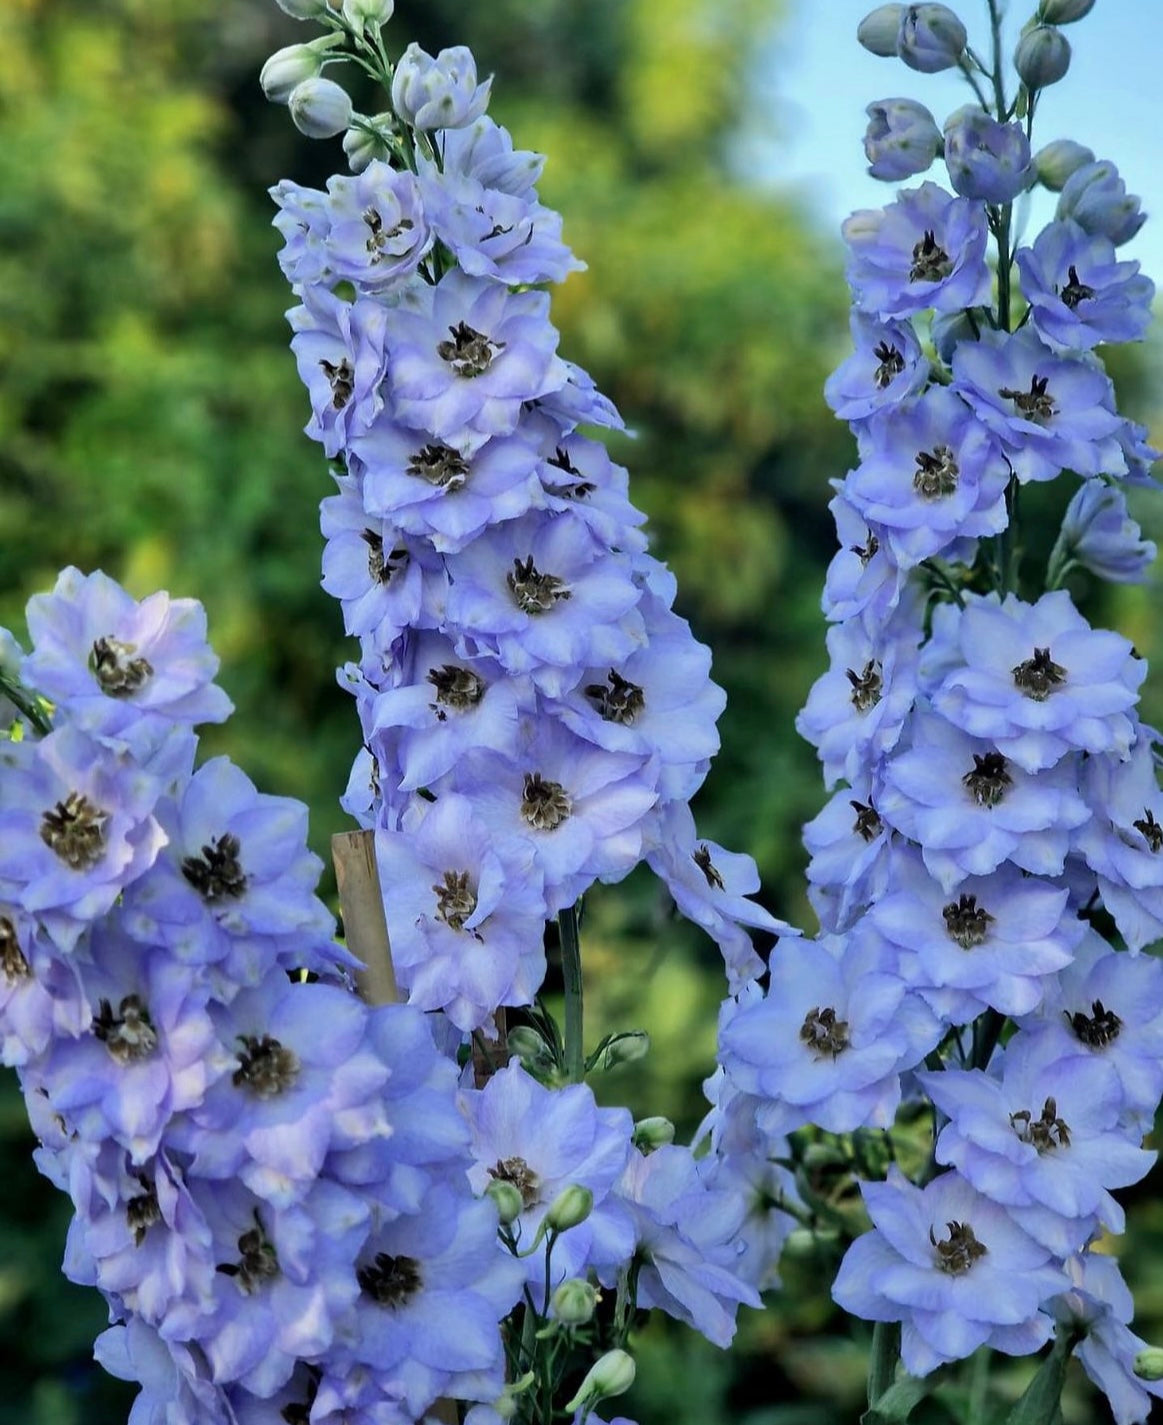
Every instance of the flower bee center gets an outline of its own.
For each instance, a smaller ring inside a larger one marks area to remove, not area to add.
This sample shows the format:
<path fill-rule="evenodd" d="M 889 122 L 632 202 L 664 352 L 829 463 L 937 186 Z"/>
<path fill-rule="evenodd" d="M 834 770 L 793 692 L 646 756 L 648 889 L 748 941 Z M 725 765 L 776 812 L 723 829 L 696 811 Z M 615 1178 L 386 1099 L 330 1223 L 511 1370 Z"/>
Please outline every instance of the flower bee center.
<path fill-rule="evenodd" d="M 1155 818 L 1151 808 L 1144 808 L 1144 818 L 1134 820 L 1133 825 L 1144 837 L 1151 852 L 1156 854 L 1163 851 L 1163 826 Z"/>
<path fill-rule="evenodd" d="M 119 1063 L 125 1065 L 149 1057 L 156 1049 L 158 1038 L 145 1004 L 136 993 L 122 998 L 115 1014 L 109 999 L 100 999 L 97 1013 L 92 1020 L 92 1029 L 96 1038 L 104 1042 L 111 1056 Z"/>
<path fill-rule="evenodd" d="M 374 1264 L 357 1269 L 357 1278 L 362 1291 L 380 1306 L 395 1307 L 403 1304 L 421 1289 L 422 1278 L 417 1260 L 407 1256 L 396 1256 L 383 1252 L 375 1254 Z"/>
<path fill-rule="evenodd" d="M 477 897 L 469 882 L 469 872 L 445 870 L 441 883 L 434 884 L 431 888 L 437 895 L 436 917 L 455 931 L 462 931 L 466 920 L 473 914 L 477 907 Z"/>
<path fill-rule="evenodd" d="M 526 823 L 537 830 L 554 830 L 569 818 L 572 810 L 571 799 L 560 782 L 544 779 L 539 772 L 524 774 L 521 814 Z"/>
<path fill-rule="evenodd" d="M 1056 1100 L 1052 1097 L 1046 1097 L 1040 1118 L 1034 1119 L 1029 1110 L 1022 1110 L 1010 1115 L 1010 1123 L 1021 1142 L 1034 1146 L 1040 1155 L 1060 1147 L 1067 1147 L 1071 1144 L 1069 1126 L 1057 1114 Z"/>
<path fill-rule="evenodd" d="M 1084 1044 L 1091 1048 L 1104 1048 L 1118 1038 L 1123 1023 L 1117 1014 L 1105 1008 L 1101 1000 L 1094 1000 L 1091 1007 L 1092 1013 L 1090 1018 L 1080 1011 L 1073 1014 L 1064 1011 L 1071 1029 L 1077 1038 Z"/>
<path fill-rule="evenodd" d="M 953 264 L 945 250 L 937 243 L 934 230 L 925 230 L 922 240 L 914 246 L 908 280 L 932 282 L 940 281 L 949 276 L 953 269 Z"/>
<path fill-rule="evenodd" d="M 527 614 L 536 615 L 551 609 L 557 601 L 570 599 L 572 595 L 563 580 L 552 574 L 543 574 L 536 569 L 532 554 L 524 562 L 516 558 L 513 562 L 513 571 L 507 575 L 507 583 L 518 607 Z"/>
<path fill-rule="evenodd" d="M 350 362 L 345 357 L 337 364 L 324 359 L 318 362 L 331 387 L 332 395 L 332 405 L 335 410 L 342 410 L 354 394 L 355 372 Z"/>
<path fill-rule="evenodd" d="M 915 457 L 916 469 L 913 479 L 914 488 L 924 499 L 935 499 L 951 495 L 957 490 L 959 477 L 959 465 L 950 448 L 940 443 L 931 451 L 919 451 Z"/>
<path fill-rule="evenodd" d="M 1068 270 L 1068 283 L 1061 290 L 1059 294 L 1063 303 L 1072 310 L 1076 309 L 1080 302 L 1095 297 L 1095 289 L 1080 281 L 1078 275 L 1076 267 L 1072 264 Z"/>
<path fill-rule="evenodd" d="M 88 871 L 101 859 L 106 847 L 105 825 L 108 814 L 96 806 L 83 793 L 71 791 L 66 798 L 44 813 L 40 828 L 41 840 L 73 871 Z"/>
<path fill-rule="evenodd" d="M 256 1097 L 264 1100 L 274 1098 L 293 1086 L 298 1076 L 300 1065 L 296 1055 L 276 1039 L 268 1035 L 256 1036 L 239 1036 L 243 1049 L 239 1056 L 239 1067 L 233 1072 L 232 1081 L 236 1087 L 244 1087 Z"/>
<path fill-rule="evenodd" d="M 218 1272 L 236 1278 L 242 1291 L 247 1295 L 252 1295 L 266 1283 L 276 1279 L 281 1273 L 275 1246 L 266 1238 L 256 1212 L 256 1226 L 239 1236 L 237 1244 L 240 1256 L 238 1263 L 222 1264 L 217 1267 Z"/>
<path fill-rule="evenodd" d="M 942 911 L 948 935 L 962 948 L 967 950 L 982 945 L 989 933 L 989 927 L 996 918 L 982 907 L 978 907 L 975 895 L 961 894 L 957 902 L 952 902 L 944 906 Z"/>
<path fill-rule="evenodd" d="M 467 481 L 469 473 L 469 464 L 461 453 L 443 443 L 430 443 L 412 455 L 406 470 L 407 474 L 422 478 L 434 486 L 453 492 L 462 487 Z"/>
<path fill-rule="evenodd" d="M 857 814 L 852 829 L 854 833 L 859 835 L 866 843 L 870 843 L 880 835 L 883 825 L 879 814 L 871 804 L 866 804 L 856 800 L 851 800 L 850 804 Z"/>
<path fill-rule="evenodd" d="M 585 694 L 593 703 L 603 719 L 623 725 L 632 724 L 645 707 L 644 690 L 639 686 L 621 677 L 615 670 L 610 669 L 607 684 L 593 684 L 585 686 Z"/>
<path fill-rule="evenodd" d="M 1046 422 L 1057 413 L 1052 394 L 1048 392 L 1048 378 L 1035 375 L 1031 378 L 1030 389 L 1027 393 L 1010 388 L 999 388 L 998 394 L 1005 399 L 1012 400 L 1019 413 L 1034 422 Z"/>
<path fill-rule="evenodd" d="M 368 547 L 368 573 L 371 580 L 385 585 L 389 583 L 395 574 L 404 568 L 408 562 L 409 556 L 407 549 L 401 546 L 393 549 L 385 555 L 383 537 L 378 533 L 370 529 L 364 529 L 361 533 L 361 537 Z"/>
<path fill-rule="evenodd" d="M 469 326 L 463 320 L 449 328 L 451 338 L 440 342 L 436 348 L 440 358 L 450 365 L 457 376 L 472 379 L 487 371 L 495 357 L 506 345 L 502 342 L 496 342 Z"/>
<path fill-rule="evenodd" d="M 850 551 L 856 555 L 866 567 L 879 550 L 879 541 L 875 533 L 870 531 L 865 545 L 854 545 L 849 547 Z"/>
<path fill-rule="evenodd" d="M 722 876 L 713 863 L 709 849 L 706 844 L 700 844 L 692 854 L 692 858 L 708 884 L 712 889 L 724 890 L 725 886 Z"/>
<path fill-rule="evenodd" d="M 878 390 L 885 390 L 904 369 L 904 360 L 901 351 L 894 345 L 881 341 L 873 351 L 879 363 L 874 373 L 874 384 Z"/>
<path fill-rule="evenodd" d="M 799 1031 L 799 1039 L 819 1058 L 830 1057 L 834 1059 L 849 1046 L 848 1022 L 838 1019 L 834 1007 L 813 1007 L 806 1016 Z"/>
<path fill-rule="evenodd" d="M 403 218 L 392 229 L 385 229 L 381 214 L 374 208 L 370 207 L 362 213 L 363 220 L 369 229 L 370 235 L 366 243 L 366 249 L 374 263 L 382 261 L 385 255 L 384 249 L 391 241 L 412 230 L 414 225 L 409 219 Z"/>
<path fill-rule="evenodd" d="M 181 869 L 183 876 L 208 903 L 241 898 L 247 889 L 247 878 L 240 865 L 240 840 L 232 833 L 226 833 L 201 848 L 201 855 L 183 858 Z"/>
<path fill-rule="evenodd" d="M 94 641 L 89 659 L 89 668 L 104 693 L 119 698 L 127 697 L 138 691 L 153 674 L 154 670 L 147 658 L 130 656 L 136 652 L 136 645 L 121 642 L 107 635 Z"/>
<path fill-rule="evenodd" d="M 31 970 L 27 960 L 20 946 L 16 929 L 11 919 L 6 916 L 0 916 L 0 968 L 10 985 L 31 976 Z"/>
<path fill-rule="evenodd" d="M 940 1270 L 951 1275 L 961 1275 L 970 1270 L 974 1263 L 987 1253 L 987 1247 L 977 1239 L 971 1225 L 955 1221 L 946 1222 L 949 1236 L 938 1242 L 931 1227 L 929 1233 L 930 1241 L 936 1251 L 936 1261 Z"/>
<path fill-rule="evenodd" d="M 1048 647 L 1036 648 L 1032 657 L 1015 666 L 1012 670 L 1014 683 L 1023 694 L 1035 701 L 1044 701 L 1052 691 L 1066 680 L 1067 670 L 1053 661 Z"/>
<path fill-rule="evenodd" d="M 459 665 L 446 664 L 439 668 L 431 667 L 425 678 L 436 689 L 436 704 L 459 711 L 463 711 L 480 703 L 485 689 L 484 681 L 474 672 Z M 437 707 L 438 718 L 443 721 L 446 717 Z"/>
<path fill-rule="evenodd" d="M 987 808 L 995 807 L 1002 801 L 1013 780 L 1007 770 L 1006 758 L 994 751 L 983 755 L 974 754 L 974 768 L 963 775 L 962 782 L 969 792 L 977 806 Z"/>
<path fill-rule="evenodd" d="M 494 1167 L 487 1170 L 491 1179 L 510 1183 L 519 1190 L 525 1208 L 531 1207 L 540 1200 L 540 1183 L 538 1177 L 523 1157 L 515 1156 L 499 1160 Z"/>
<path fill-rule="evenodd" d="M 869 660 L 860 674 L 849 668 L 845 671 L 852 688 L 851 703 L 859 713 L 865 713 L 877 705 L 881 699 L 883 684 L 880 664 L 874 660 Z"/>
<path fill-rule="evenodd" d="M 147 1176 L 141 1176 L 139 1180 L 143 1189 L 142 1193 L 130 1199 L 126 1205 L 126 1223 L 133 1234 L 136 1247 L 141 1246 L 150 1227 L 162 1220 L 162 1216 L 154 1182 Z"/>

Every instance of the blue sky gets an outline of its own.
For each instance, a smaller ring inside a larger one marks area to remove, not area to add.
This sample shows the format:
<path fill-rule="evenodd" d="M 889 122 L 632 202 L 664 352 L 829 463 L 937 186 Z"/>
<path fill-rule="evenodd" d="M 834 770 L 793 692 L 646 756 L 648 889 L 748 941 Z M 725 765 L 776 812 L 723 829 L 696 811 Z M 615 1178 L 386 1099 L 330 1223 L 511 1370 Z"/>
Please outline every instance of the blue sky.
<path fill-rule="evenodd" d="M 940 124 L 953 109 L 974 98 L 957 71 L 932 75 L 913 72 L 897 60 L 872 57 L 856 43 L 858 21 L 873 7 L 869 0 L 785 0 L 787 11 L 773 44 L 758 60 L 756 77 L 761 99 L 746 162 L 784 190 L 791 186 L 828 229 L 837 229 L 844 216 L 854 208 L 879 207 L 892 200 L 894 187 L 868 178 L 862 144 L 868 102 L 901 95 L 927 104 Z M 1034 148 L 1054 138 L 1070 137 L 1091 147 L 1099 158 L 1113 158 L 1131 191 L 1140 195 L 1150 218 L 1140 233 L 1119 255 L 1138 259 L 1163 291 L 1163 0 L 1099 0 L 1087 18 L 1063 28 L 1074 48 L 1070 72 L 1060 84 L 1045 90 L 1035 117 Z M 989 56 L 987 0 L 956 0 L 953 5 L 965 23 L 977 52 Z M 1010 0 L 1006 50 L 1007 58 L 1022 24 L 1034 10 L 1035 0 Z M 1052 213 L 1052 201 L 1043 195 L 1030 209 L 1030 236 Z M 931 176 L 945 184 L 944 169 L 938 162 Z"/>

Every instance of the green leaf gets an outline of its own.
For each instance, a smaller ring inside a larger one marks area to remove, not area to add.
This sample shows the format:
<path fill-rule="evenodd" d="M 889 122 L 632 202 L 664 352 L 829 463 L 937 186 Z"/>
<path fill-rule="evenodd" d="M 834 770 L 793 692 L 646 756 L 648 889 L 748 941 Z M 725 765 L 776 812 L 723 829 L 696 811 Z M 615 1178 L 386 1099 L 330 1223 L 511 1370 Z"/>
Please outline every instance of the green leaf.
<path fill-rule="evenodd" d="M 860 1425 L 897 1425 L 908 1420 L 912 1411 L 929 1393 L 931 1383 L 911 1377 L 904 1377 L 889 1387 L 861 1417 Z"/>
<path fill-rule="evenodd" d="M 1005 1425 L 1053 1425 L 1060 1416 L 1060 1400 L 1069 1353 L 1074 1342 L 1070 1332 L 1063 1332 L 1056 1339 L 1053 1348 L 1006 1419 Z"/>

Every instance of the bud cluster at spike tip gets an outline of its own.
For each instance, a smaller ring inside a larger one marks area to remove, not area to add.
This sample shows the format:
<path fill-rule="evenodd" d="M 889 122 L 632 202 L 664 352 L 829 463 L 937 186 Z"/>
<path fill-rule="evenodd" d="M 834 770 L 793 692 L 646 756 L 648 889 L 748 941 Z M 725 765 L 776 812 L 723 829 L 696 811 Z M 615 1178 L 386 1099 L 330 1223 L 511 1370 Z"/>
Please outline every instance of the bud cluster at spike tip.
<path fill-rule="evenodd" d="M 1155 551 L 1128 514 L 1124 486 L 1154 484 L 1145 432 L 1122 415 L 1096 347 L 1144 336 L 1155 287 L 1116 252 L 1143 220 L 1112 164 L 1067 139 L 1032 154 L 1017 107 L 991 108 L 981 101 L 953 113 L 938 144 L 928 110 L 901 97 L 872 104 L 865 148 L 875 176 L 907 180 L 944 158 L 949 187 L 932 178 L 845 222 L 854 350 L 826 385 L 827 401 L 855 434 L 857 457 L 832 499 L 840 546 L 825 579 L 829 667 L 814 686 L 796 726 L 817 749 L 832 798 L 804 832 L 820 936 L 775 947 L 764 979 L 742 987 L 723 1006 L 710 1132 L 719 1141 L 741 1130 L 770 1143 L 809 1125 L 838 1134 L 892 1128 L 902 1100 L 928 1099 L 938 1125 L 931 1172 L 912 1183 L 898 1167 L 861 1189 L 872 1226 L 845 1254 L 832 1294 L 854 1316 L 900 1324 L 903 1367 L 918 1377 L 983 1348 L 1024 1356 L 1066 1331 L 1085 1370 L 1108 1396 L 1118 1425 L 1144 1421 L 1160 1388 L 1129 1325 L 1133 1308 L 1114 1261 L 1093 1251 L 1099 1234 L 1124 1229 L 1116 1191 L 1142 1180 L 1156 1156 L 1141 1146 L 1163 1092 L 1163 964 L 1141 951 L 1163 938 L 1163 803 L 1158 736 L 1138 715 L 1147 666 L 1127 638 L 1089 625 L 1073 602 L 1080 578 L 1144 581 Z M 859 26 L 864 48 L 922 71 L 977 64 L 965 25 L 943 5 L 881 5 Z M 1013 57 L 1025 98 L 1065 75 L 1071 47 L 1055 26 L 1081 19 L 1092 6 L 1044 2 Z M 1061 483 L 1062 530 L 1044 575 L 1020 561 L 1019 489 Z M 1043 232 L 1014 241 L 1010 204 L 1037 181 L 1062 195 Z"/>

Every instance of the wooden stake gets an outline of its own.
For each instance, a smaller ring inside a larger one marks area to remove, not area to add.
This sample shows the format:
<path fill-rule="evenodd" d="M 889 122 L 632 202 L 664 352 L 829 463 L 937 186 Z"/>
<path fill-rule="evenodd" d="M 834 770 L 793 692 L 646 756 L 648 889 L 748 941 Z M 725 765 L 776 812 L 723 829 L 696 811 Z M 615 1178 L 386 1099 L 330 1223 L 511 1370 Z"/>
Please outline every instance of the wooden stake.
<path fill-rule="evenodd" d="M 362 998 L 370 1004 L 396 1003 L 401 999 L 395 978 L 375 856 L 374 832 L 368 830 L 338 833 L 332 837 L 332 853 L 336 874 L 345 939 L 348 950 L 364 963 L 365 969 L 355 976 Z"/>

